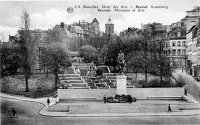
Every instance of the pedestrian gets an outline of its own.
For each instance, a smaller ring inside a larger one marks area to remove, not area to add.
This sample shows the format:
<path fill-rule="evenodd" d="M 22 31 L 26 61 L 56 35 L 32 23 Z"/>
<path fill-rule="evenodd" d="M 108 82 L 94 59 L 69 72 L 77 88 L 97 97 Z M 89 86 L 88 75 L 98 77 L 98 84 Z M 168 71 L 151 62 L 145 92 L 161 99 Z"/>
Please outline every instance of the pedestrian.
<path fill-rule="evenodd" d="M 104 102 L 105 104 L 106 102 L 106 98 L 105 94 L 103 98 Z"/>
<path fill-rule="evenodd" d="M 47 101 L 48 106 L 50 104 L 50 100 L 48 96 Z"/>
<path fill-rule="evenodd" d="M 168 112 L 172 112 L 170 104 L 168 106 Z"/>
<path fill-rule="evenodd" d="M 15 109 L 13 108 L 15 107 L 12 107 L 12 111 L 13 117 L 17 116 L 17 113 Z"/>
<path fill-rule="evenodd" d="M 188 90 L 184 89 L 185 94 L 187 97 L 187 91 Z"/>

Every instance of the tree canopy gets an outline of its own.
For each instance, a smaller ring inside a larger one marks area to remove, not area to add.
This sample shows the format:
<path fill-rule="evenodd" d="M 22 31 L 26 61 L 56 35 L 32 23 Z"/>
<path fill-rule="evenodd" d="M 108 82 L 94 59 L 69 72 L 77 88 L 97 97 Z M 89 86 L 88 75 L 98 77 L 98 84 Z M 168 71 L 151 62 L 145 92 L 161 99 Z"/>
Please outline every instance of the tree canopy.
<path fill-rule="evenodd" d="M 89 45 L 82 45 L 84 46 L 80 47 L 79 52 L 81 57 L 84 57 L 85 62 L 90 62 L 94 61 L 97 57 L 97 51 L 93 46 Z"/>
<path fill-rule="evenodd" d="M 42 47 L 41 50 L 41 58 L 40 56 L 41 61 L 41 65 L 49 70 L 50 70 L 54 73 L 55 77 L 55 88 L 57 88 L 58 75 L 61 71 L 61 70 L 66 68 L 72 65 L 71 64 L 71 63 L 69 59 L 69 54 L 62 46 L 62 44 L 58 43 L 53 43 Z"/>

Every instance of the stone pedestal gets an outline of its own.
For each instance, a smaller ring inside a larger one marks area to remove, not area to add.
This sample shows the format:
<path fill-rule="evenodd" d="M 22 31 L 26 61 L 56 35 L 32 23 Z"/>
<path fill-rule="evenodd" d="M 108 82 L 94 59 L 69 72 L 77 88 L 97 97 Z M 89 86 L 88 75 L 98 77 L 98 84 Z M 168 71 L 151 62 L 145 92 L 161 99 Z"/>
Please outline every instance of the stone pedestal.
<path fill-rule="evenodd" d="M 121 95 L 122 94 L 127 94 L 127 88 L 126 84 L 127 86 L 127 81 L 126 80 L 127 76 L 123 75 L 118 75 L 117 77 L 116 75 L 117 81 L 117 94 Z"/>

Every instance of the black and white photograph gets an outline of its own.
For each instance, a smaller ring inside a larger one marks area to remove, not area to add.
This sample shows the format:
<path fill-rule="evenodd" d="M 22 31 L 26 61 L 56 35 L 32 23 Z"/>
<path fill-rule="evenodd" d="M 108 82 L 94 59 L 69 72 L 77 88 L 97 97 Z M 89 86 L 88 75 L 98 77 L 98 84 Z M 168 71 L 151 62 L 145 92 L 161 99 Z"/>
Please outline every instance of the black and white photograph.
<path fill-rule="evenodd" d="M 200 0 L 0 0 L 0 53 L 1 67 L 0 71 L 1 75 L 0 82 L 1 125 L 135 125 L 162 124 L 179 125 L 200 125 Z"/>

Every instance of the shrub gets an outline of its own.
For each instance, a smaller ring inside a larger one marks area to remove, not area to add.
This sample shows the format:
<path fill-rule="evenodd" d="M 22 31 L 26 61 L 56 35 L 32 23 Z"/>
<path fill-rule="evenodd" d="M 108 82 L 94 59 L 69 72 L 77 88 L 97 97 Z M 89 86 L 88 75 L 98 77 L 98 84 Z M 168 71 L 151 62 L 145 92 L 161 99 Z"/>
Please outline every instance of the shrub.
<path fill-rule="evenodd" d="M 25 84 L 21 79 L 10 77 L 6 77 L 2 79 L 1 82 L 1 91 L 7 93 L 11 93 L 15 92 L 19 90 L 22 90 L 24 88 L 23 85 L 24 84 Z"/>
<path fill-rule="evenodd" d="M 84 61 L 86 62 L 90 62 L 96 60 L 97 56 L 97 51 L 93 46 L 89 45 L 84 45 L 80 47 L 79 52 L 81 57 L 84 57 Z"/>
<path fill-rule="evenodd" d="M 159 78 L 155 78 L 150 80 L 149 80 L 147 84 L 146 85 L 145 80 L 140 80 L 138 83 L 138 85 L 141 85 L 143 87 L 170 87 L 171 86 L 169 82 L 167 80 L 163 79 L 162 82 L 163 83 L 161 83 Z"/>
<path fill-rule="evenodd" d="M 136 81 L 134 80 L 136 79 L 132 79 L 130 83 L 130 85 L 136 87 L 137 88 L 141 88 L 142 87 L 141 80 L 140 83 Z"/>
<path fill-rule="evenodd" d="M 144 84 L 145 86 L 145 80 L 140 80 L 139 79 L 138 84 L 141 85 L 142 88 Z"/>
<path fill-rule="evenodd" d="M 182 87 L 186 84 L 182 77 L 183 76 L 179 76 L 177 82 L 177 84 L 175 84 L 179 87 Z"/>
<path fill-rule="evenodd" d="M 149 81 L 147 85 L 147 87 L 160 87 L 161 85 L 160 81 L 157 79 L 153 79 Z"/>

